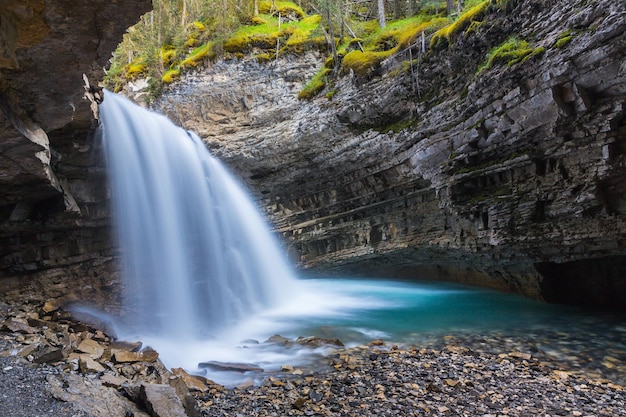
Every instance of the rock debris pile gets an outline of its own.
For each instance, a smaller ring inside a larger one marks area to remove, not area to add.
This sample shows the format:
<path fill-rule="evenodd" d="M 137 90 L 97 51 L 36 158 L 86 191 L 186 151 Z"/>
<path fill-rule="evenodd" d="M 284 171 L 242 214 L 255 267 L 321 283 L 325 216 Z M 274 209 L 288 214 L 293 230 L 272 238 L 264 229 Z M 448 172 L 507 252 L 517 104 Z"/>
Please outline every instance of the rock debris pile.
<path fill-rule="evenodd" d="M 329 416 L 412 416 L 427 415 L 450 416 L 623 416 L 625 407 L 623 352 L 616 352 L 616 358 L 606 357 L 606 367 L 618 373 L 587 372 L 573 361 L 564 361 L 524 343 L 497 336 L 443 337 L 439 345 L 417 346 L 395 346 L 376 339 L 366 346 L 344 347 L 339 340 L 308 338 L 292 341 L 276 335 L 272 340 L 318 347 L 321 343 L 329 345 L 329 352 L 318 369 L 305 369 L 286 364 L 277 372 L 265 374 L 260 386 L 250 379 L 236 387 L 228 388 L 179 368 L 167 369 L 158 358 L 158 353 L 138 342 L 132 343 L 112 340 L 104 331 L 73 319 L 68 313 L 51 303 L 41 306 L 0 304 L 0 416 L 90 417 L 95 416 L 158 417 Z"/>

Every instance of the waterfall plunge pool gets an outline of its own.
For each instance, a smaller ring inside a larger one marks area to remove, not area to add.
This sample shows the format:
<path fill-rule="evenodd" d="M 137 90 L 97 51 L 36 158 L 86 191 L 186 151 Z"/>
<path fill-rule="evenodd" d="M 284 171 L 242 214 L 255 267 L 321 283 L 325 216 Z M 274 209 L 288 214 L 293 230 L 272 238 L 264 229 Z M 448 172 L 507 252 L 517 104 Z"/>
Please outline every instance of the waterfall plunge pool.
<path fill-rule="evenodd" d="M 100 108 L 115 222 L 122 256 L 125 318 L 116 321 L 120 338 L 139 341 L 156 349 L 165 365 L 200 373 L 224 385 L 236 385 L 247 379 L 260 380 L 285 365 L 304 368 L 303 373 L 323 369 L 322 355 L 329 353 L 328 348 L 313 349 L 292 343 L 264 343 L 274 333 L 290 339 L 311 336 L 338 338 L 348 347 L 378 339 L 438 349 L 453 341 L 472 349 L 500 352 L 523 351 L 554 356 L 592 369 L 612 370 L 623 380 L 626 345 L 626 324 L 613 316 L 594 316 L 569 308 L 551 306 L 508 294 L 448 284 L 370 280 L 321 279 L 298 280 L 250 198 L 218 160 L 211 155 L 199 137 L 176 126 L 165 117 L 142 108 L 107 90 Z M 198 366 L 209 361 L 225 363 L 249 363 L 262 371 L 210 371 Z"/>
<path fill-rule="evenodd" d="M 280 339 L 274 342 L 267 341 L 276 334 L 293 341 L 300 337 L 337 338 L 349 348 L 379 339 L 385 341 L 387 349 L 394 344 L 424 348 L 441 349 L 450 344 L 463 346 L 477 352 L 499 353 L 522 352 L 537 356 L 545 356 L 567 363 L 569 368 L 598 374 L 623 384 L 626 380 L 623 369 L 618 368 L 626 359 L 626 322 L 624 318 L 611 314 L 595 313 L 572 307 L 547 304 L 516 295 L 463 285 L 428 281 L 399 281 L 375 279 L 305 279 L 298 281 L 299 288 L 281 308 L 269 309 L 219 333 L 213 339 L 180 341 L 170 338 L 143 338 L 144 344 L 155 347 L 167 367 L 181 367 L 226 386 L 235 386 L 250 380 L 258 384 L 270 375 L 278 374 L 284 365 L 310 373 L 323 371 L 328 368 L 328 355 L 336 352 L 337 346 L 310 347 L 295 343 L 286 344 Z M 249 364 L 251 371 L 209 369 L 197 365 L 207 362 L 219 362 L 227 364 Z"/>

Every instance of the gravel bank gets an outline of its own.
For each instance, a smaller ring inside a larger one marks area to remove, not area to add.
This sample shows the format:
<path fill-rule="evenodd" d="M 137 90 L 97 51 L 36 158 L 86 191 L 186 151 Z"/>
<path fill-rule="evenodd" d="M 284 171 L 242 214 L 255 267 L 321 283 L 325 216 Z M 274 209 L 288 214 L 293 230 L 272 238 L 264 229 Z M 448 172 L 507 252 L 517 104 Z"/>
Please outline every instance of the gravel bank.
<path fill-rule="evenodd" d="M 61 372 L 59 368 L 42 365 L 34 365 L 12 357 L 0 358 L 0 417 L 90 417 L 86 414 L 77 410 L 70 404 L 55 399 L 48 394 L 46 378 L 50 375 L 55 375 Z"/>
<path fill-rule="evenodd" d="M 0 308 L 0 417 L 147 417 L 147 403 L 132 394 L 142 387 L 155 385 L 176 390 L 176 395 L 183 400 L 189 417 L 316 416 L 320 417 L 465 416 L 470 417 L 521 416 L 626 416 L 626 354 L 622 341 L 626 340 L 626 327 L 616 325 L 583 334 L 557 332 L 549 330 L 513 337 L 497 333 L 444 335 L 430 339 L 418 335 L 419 344 L 395 346 L 381 341 L 373 341 L 369 345 L 347 348 L 335 346 L 311 369 L 283 366 L 280 372 L 264 373 L 262 385 L 254 386 L 251 379 L 238 387 L 227 388 L 202 378 L 165 369 L 154 351 L 146 350 L 139 352 L 112 342 L 102 331 L 74 320 L 61 310 L 46 313 L 46 306 L 7 306 Z M 560 341 L 558 349 L 545 344 L 545 340 Z M 181 413 L 164 415 L 152 413 L 153 417 L 182 417 Z M 313 344 L 331 339 L 312 338 Z M 299 343 L 281 338 L 282 343 Z"/>
<path fill-rule="evenodd" d="M 607 379 L 567 368 L 561 363 L 522 352 L 494 354 L 475 351 L 463 346 L 452 344 L 441 349 L 398 349 L 372 346 L 344 352 L 337 352 L 330 359 L 336 370 L 324 375 L 314 375 L 295 378 L 283 377 L 271 377 L 260 387 L 246 387 L 212 392 L 201 399 L 204 416 L 379 416 L 419 416 L 426 415 L 449 416 L 626 416 L 626 401 L 623 388 Z"/>

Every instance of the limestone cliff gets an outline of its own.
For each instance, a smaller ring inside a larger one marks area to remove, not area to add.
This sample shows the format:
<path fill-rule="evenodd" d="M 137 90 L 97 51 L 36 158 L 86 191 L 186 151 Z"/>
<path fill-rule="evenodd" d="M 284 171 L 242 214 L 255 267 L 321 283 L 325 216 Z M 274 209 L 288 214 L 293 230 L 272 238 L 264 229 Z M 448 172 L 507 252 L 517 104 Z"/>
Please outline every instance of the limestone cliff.
<path fill-rule="evenodd" d="M 626 84 L 626 23 L 624 2 L 609 1 L 530 0 L 517 2 L 514 10 L 493 12 L 485 17 L 478 30 L 458 36 L 446 51 L 413 52 L 412 70 L 406 71 L 407 54 L 389 59 L 369 77 L 346 76 L 338 81 L 332 101 L 322 96 L 310 102 L 301 102 L 295 97 L 305 81 L 317 70 L 322 58 L 311 53 L 303 58 L 284 58 L 267 65 L 245 60 L 221 61 L 173 85 L 155 106 L 180 124 L 198 132 L 212 150 L 246 181 L 289 246 L 289 251 L 302 267 L 332 273 L 341 271 L 373 275 L 453 279 L 510 290 L 553 301 L 620 307 L 626 305 Z M 514 35 L 545 51 L 524 62 L 479 70 L 489 51 Z M 566 43 L 563 34 L 574 34 Z"/>
<path fill-rule="evenodd" d="M 107 62 L 126 29 L 151 7 L 151 0 L 71 0 L 2 0 L 0 6 L 0 149 L 0 294 L 22 291 L 23 277 L 29 276 L 28 285 L 42 287 L 51 295 L 61 295 L 68 292 L 67 281 L 81 279 L 75 289 L 89 294 L 94 291 L 86 277 L 93 277 L 108 282 L 108 274 L 101 274 L 115 250 L 109 235 L 108 194 L 104 180 L 102 163 L 94 136 L 96 124 L 91 102 L 85 98 L 85 76 L 94 86 L 102 79 Z M 23 292 L 17 295 L 24 299 L 29 296 Z"/>

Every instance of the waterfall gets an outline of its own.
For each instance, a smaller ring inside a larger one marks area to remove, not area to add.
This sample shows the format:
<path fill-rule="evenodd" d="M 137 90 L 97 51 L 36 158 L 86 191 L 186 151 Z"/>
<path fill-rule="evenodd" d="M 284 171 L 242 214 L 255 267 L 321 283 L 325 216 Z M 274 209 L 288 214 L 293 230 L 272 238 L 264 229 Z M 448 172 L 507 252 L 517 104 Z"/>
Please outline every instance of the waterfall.
<path fill-rule="evenodd" d="M 126 317 L 125 324 L 142 336 L 164 336 L 180 341 L 191 341 L 210 338 L 217 332 L 263 310 L 277 305 L 288 296 L 295 280 L 274 239 L 248 196 L 217 159 L 211 155 L 197 135 L 177 127 L 166 117 L 139 107 L 124 97 L 106 91 L 104 101 L 100 106 L 114 215 L 122 256 Z"/>

